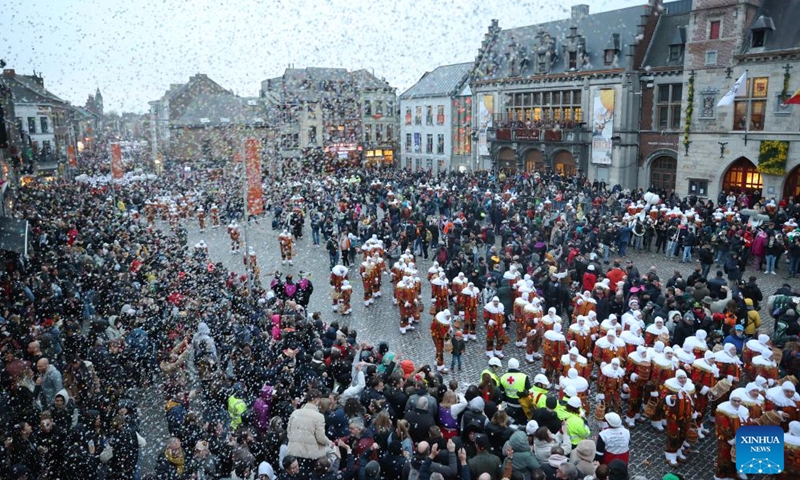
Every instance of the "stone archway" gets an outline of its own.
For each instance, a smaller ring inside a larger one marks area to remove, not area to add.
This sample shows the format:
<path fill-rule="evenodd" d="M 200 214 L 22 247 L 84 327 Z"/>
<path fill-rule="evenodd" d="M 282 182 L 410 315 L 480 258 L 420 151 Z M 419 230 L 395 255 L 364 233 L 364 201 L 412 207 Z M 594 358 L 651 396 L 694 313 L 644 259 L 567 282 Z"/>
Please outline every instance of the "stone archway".
<path fill-rule="evenodd" d="M 508 147 L 502 147 L 498 152 L 498 157 L 497 170 L 504 170 L 508 172 L 512 171 L 516 171 L 516 152 L 512 148 Z"/>
<path fill-rule="evenodd" d="M 722 178 L 721 189 L 727 193 L 732 191 L 736 194 L 743 193 L 750 193 L 754 191 L 761 191 L 763 188 L 763 182 L 761 174 L 757 169 L 755 164 L 745 157 L 740 157 L 728 166 Z"/>
<path fill-rule="evenodd" d="M 547 170 L 547 164 L 544 158 L 542 151 L 537 149 L 532 149 L 525 152 L 524 168 L 526 172 L 543 172 Z"/>
<path fill-rule="evenodd" d="M 574 155 L 569 150 L 561 150 L 554 155 L 552 164 L 554 172 L 567 176 L 571 176 L 575 174 L 577 169 L 577 166 Z"/>
<path fill-rule="evenodd" d="M 784 199 L 800 197 L 800 164 L 792 169 L 786 177 L 784 181 L 782 196 Z"/>
<path fill-rule="evenodd" d="M 677 157 L 667 154 L 654 157 L 649 164 L 649 187 L 654 189 L 658 192 L 666 192 L 667 195 L 676 188 L 677 164 Z"/>

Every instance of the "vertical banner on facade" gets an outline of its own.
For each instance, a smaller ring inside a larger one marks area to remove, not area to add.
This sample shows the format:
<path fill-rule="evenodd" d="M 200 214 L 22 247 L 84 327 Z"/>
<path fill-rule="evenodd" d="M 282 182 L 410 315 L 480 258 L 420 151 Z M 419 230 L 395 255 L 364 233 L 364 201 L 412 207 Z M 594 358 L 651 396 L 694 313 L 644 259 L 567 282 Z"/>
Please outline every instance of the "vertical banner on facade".
<path fill-rule="evenodd" d="M 119 143 L 111 143 L 111 170 L 113 179 L 122 179 L 124 172 L 124 168 L 122 162 L 121 147 Z"/>
<path fill-rule="evenodd" d="M 77 168 L 78 164 L 77 165 L 77 160 L 75 152 L 75 148 L 72 144 L 67 147 L 67 152 L 68 162 L 69 166 L 73 168 Z"/>
<path fill-rule="evenodd" d="M 487 134 L 487 130 L 493 126 L 494 102 L 494 96 L 491 94 L 485 94 L 480 96 L 480 101 L 478 107 L 479 123 L 480 127 L 479 134 L 479 143 L 478 147 L 479 151 L 479 155 L 487 156 L 490 155 Z"/>
<path fill-rule="evenodd" d="M 612 142 L 615 100 L 615 90 L 611 89 L 595 89 L 594 94 L 592 112 L 592 124 L 593 128 L 592 145 L 592 164 L 612 165 L 612 154 L 613 140 Z"/>
<path fill-rule="evenodd" d="M 245 142 L 245 168 L 247 191 L 247 206 L 249 215 L 258 215 L 263 213 L 263 197 L 260 160 L 259 141 L 253 138 L 248 138 Z"/>

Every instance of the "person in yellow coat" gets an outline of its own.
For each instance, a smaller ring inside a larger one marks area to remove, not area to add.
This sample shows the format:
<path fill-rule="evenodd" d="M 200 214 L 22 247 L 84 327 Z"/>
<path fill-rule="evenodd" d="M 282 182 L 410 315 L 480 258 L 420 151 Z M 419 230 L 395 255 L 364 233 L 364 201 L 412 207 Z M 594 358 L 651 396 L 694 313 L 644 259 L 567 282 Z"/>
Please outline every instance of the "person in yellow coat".
<path fill-rule="evenodd" d="M 585 419 L 580 416 L 582 403 L 580 397 L 574 396 L 567 401 L 564 415 L 568 433 L 572 444 L 573 449 L 576 448 L 578 443 L 582 440 L 589 438 L 591 432 Z"/>
<path fill-rule="evenodd" d="M 745 324 L 745 328 L 744 333 L 748 338 L 754 336 L 761 325 L 761 321 L 759 313 L 755 309 L 753 300 L 749 298 L 745 298 L 745 303 L 747 310 L 747 316 L 744 322 Z"/>

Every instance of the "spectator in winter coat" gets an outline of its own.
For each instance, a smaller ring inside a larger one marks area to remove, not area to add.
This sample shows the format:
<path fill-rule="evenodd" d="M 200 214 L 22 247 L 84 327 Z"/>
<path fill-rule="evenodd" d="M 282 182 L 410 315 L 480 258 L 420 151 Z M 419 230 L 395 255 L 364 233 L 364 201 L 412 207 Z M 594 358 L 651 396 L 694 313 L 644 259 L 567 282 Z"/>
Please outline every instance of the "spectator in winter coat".
<path fill-rule="evenodd" d="M 745 298 L 745 303 L 747 311 L 747 317 L 744 321 L 745 325 L 744 333 L 746 337 L 751 337 L 755 335 L 757 330 L 761 325 L 761 320 L 759 314 L 754 307 L 754 303 L 753 299 L 749 298 Z"/>
<path fill-rule="evenodd" d="M 582 283 L 583 291 L 593 291 L 597 280 L 597 276 L 595 272 L 595 265 L 589 264 L 587 270 L 583 276 Z"/>
<path fill-rule="evenodd" d="M 731 343 L 735 346 L 737 354 L 741 355 L 744 344 L 746 338 L 744 335 L 744 326 L 738 323 L 734 328 L 734 329 L 729 335 L 725 337 L 723 341 L 723 345 Z"/>
<path fill-rule="evenodd" d="M 547 463 L 552 453 L 553 449 L 560 447 L 565 455 L 572 451 L 572 446 L 570 437 L 564 428 L 560 431 L 554 434 L 545 426 L 541 426 L 534 434 L 534 454 L 539 463 L 543 464 Z"/>
<path fill-rule="evenodd" d="M 711 296 L 718 299 L 722 297 L 723 295 L 722 287 L 727 286 L 727 282 L 725 280 L 723 271 L 717 271 L 715 277 L 708 281 L 708 286 Z"/>
<path fill-rule="evenodd" d="M 691 312 L 687 312 L 683 317 L 682 321 L 676 325 L 672 336 L 672 344 L 682 346 L 686 338 L 694 335 L 696 331 L 695 318 Z"/>
<path fill-rule="evenodd" d="M 253 403 L 253 411 L 254 417 L 253 419 L 254 425 L 260 435 L 264 435 L 269 427 L 270 418 L 270 411 L 272 403 L 273 389 L 271 385 L 264 385 L 260 391 L 259 398 Z"/>
<path fill-rule="evenodd" d="M 727 274 L 729 281 L 731 285 L 735 285 L 741 277 L 741 269 L 739 263 L 739 255 L 736 253 L 731 253 L 730 257 L 729 257 L 724 266 L 724 269 Z"/>
<path fill-rule="evenodd" d="M 742 290 L 742 292 L 745 298 L 753 299 L 753 306 L 756 311 L 760 310 L 760 302 L 763 301 L 763 294 L 757 284 L 757 280 L 755 276 L 750 276 L 747 283 Z"/>
<path fill-rule="evenodd" d="M 513 465 L 513 472 L 519 474 L 524 478 L 529 479 L 531 475 L 535 470 L 540 468 L 540 462 L 531 451 L 527 436 L 522 430 L 516 430 L 505 444 L 502 451 L 505 456 L 509 449 L 514 452 L 511 457 L 506 456 L 505 464 L 511 462 Z"/>
<path fill-rule="evenodd" d="M 211 335 L 210 329 L 205 322 L 200 322 L 198 325 L 197 331 L 192 339 L 192 347 L 195 352 L 195 359 L 197 359 L 199 355 L 209 354 L 216 363 L 218 357 L 215 342 Z"/>
<path fill-rule="evenodd" d="M 63 389 L 62 375 L 54 366 L 50 364 L 48 358 L 40 358 L 36 365 L 39 376 L 36 380 L 37 389 L 35 393 L 41 393 L 42 405 L 46 407 L 52 406 L 56 393 Z"/>
<path fill-rule="evenodd" d="M 287 449 L 287 453 L 298 458 L 315 460 L 326 455 L 327 449 L 331 442 L 325 434 L 325 417 L 319 412 L 320 394 L 317 390 L 312 390 L 307 393 L 307 403 L 301 408 L 296 410 L 291 414 L 287 428 L 289 444 Z"/>
<path fill-rule="evenodd" d="M 415 444 L 420 442 L 428 438 L 430 427 L 435 425 L 435 418 L 428 409 L 428 397 L 421 396 L 416 399 L 416 406 L 412 411 L 406 412 L 405 419 L 409 422 L 410 428 L 410 435 Z"/>

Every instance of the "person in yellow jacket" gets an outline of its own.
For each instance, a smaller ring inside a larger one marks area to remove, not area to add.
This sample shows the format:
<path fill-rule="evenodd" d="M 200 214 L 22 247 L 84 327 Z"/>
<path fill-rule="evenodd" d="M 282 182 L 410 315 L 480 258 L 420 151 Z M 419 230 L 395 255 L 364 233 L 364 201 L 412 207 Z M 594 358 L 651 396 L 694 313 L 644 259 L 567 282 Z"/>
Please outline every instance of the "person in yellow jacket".
<path fill-rule="evenodd" d="M 548 392 L 548 387 L 550 383 L 546 376 L 543 374 L 537 374 L 534 378 L 533 384 L 534 384 L 531 390 L 531 401 L 536 408 L 545 408 Z"/>
<path fill-rule="evenodd" d="M 228 413 L 231 420 L 230 423 L 231 430 L 235 430 L 242 424 L 244 415 L 247 410 L 247 403 L 241 398 L 243 395 L 243 388 L 241 384 L 238 383 L 234 385 L 232 393 L 228 398 Z"/>
<path fill-rule="evenodd" d="M 496 357 L 491 357 L 488 362 L 488 367 L 481 372 L 479 384 L 482 380 L 484 374 L 489 374 L 489 375 L 495 383 L 496 388 L 501 386 L 501 380 L 500 378 L 502 374 L 501 370 L 502 366 L 500 359 Z"/>
<path fill-rule="evenodd" d="M 589 438 L 591 434 L 591 432 L 584 418 L 581 417 L 580 412 L 582 404 L 581 399 L 577 396 L 573 396 L 568 401 L 565 410 L 565 421 L 567 425 L 567 431 L 571 440 L 573 449 L 575 449 L 580 441 Z"/>
<path fill-rule="evenodd" d="M 747 338 L 753 337 L 756 334 L 757 330 L 761 325 L 761 321 L 759 313 L 755 309 L 753 300 L 749 298 L 745 298 L 745 303 L 747 311 L 747 316 L 744 320 L 745 329 L 744 332 Z"/>

